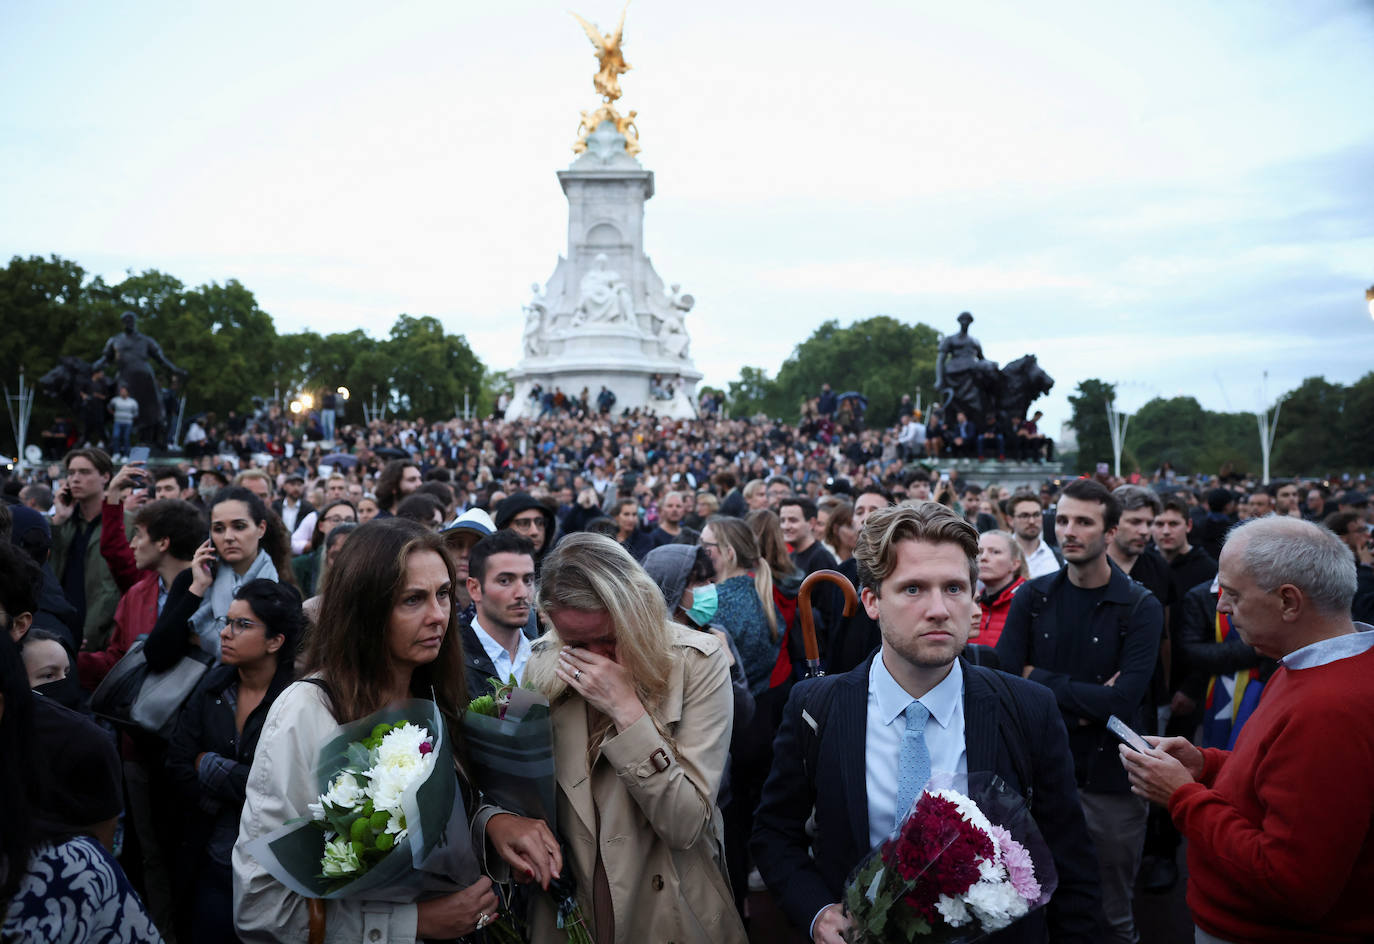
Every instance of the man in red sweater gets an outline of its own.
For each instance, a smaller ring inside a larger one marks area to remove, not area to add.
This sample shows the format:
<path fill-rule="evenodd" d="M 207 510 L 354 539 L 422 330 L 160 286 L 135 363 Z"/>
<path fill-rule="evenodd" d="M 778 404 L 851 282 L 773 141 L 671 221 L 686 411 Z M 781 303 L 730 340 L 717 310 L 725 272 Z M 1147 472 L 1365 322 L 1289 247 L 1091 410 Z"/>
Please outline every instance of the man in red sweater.
<path fill-rule="evenodd" d="M 1200 944 L 1220 942 L 1366 942 L 1374 940 L 1374 910 L 1368 898 L 1374 885 L 1374 675 L 1374 627 L 1350 619 L 1356 576 L 1352 558 L 1340 539 L 1319 525 L 1292 518 L 1256 518 L 1231 532 L 1220 557 L 1218 612 L 1228 613 L 1240 636 L 1259 653 L 1281 661 L 1232 751 L 1194 748 L 1185 738 L 1147 738 L 1155 748 L 1147 754 L 1120 748 L 1134 792 L 1164 806 L 1188 842 L 1189 902 Z"/>

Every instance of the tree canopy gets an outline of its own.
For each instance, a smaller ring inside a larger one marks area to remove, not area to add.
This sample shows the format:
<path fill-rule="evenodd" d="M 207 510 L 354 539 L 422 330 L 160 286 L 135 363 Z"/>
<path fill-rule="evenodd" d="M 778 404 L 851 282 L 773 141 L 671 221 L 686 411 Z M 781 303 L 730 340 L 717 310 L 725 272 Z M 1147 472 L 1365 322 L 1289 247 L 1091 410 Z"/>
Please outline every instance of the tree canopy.
<path fill-rule="evenodd" d="M 1374 375 L 1373 371 L 1348 387 L 1314 376 L 1281 398 L 1277 431 L 1271 458 L 1271 476 L 1322 474 L 1374 466 Z M 1123 473 L 1129 469 L 1150 473 L 1167 461 L 1180 472 L 1216 472 L 1227 467 L 1257 475 L 1262 471 L 1258 421 L 1255 414 L 1205 410 L 1192 396 L 1168 399 L 1156 398 L 1143 405 L 1129 421 L 1122 463 Z M 1070 422 L 1078 436 L 1077 469 L 1082 472 L 1091 471 L 1097 462 L 1111 460 L 1111 445 L 1106 416 L 1106 401 L 1115 393 L 1113 384 L 1090 378 L 1079 384 L 1077 394 L 1069 397 L 1073 412 Z"/>
<path fill-rule="evenodd" d="M 742 367 L 740 379 L 729 385 L 728 399 L 732 415 L 745 416 L 759 412 L 796 422 L 803 399 L 818 396 L 823 383 L 829 383 L 837 394 L 854 389 L 868 399 L 867 422 L 871 425 L 888 425 L 896 421 L 901 395 L 922 393 L 927 401 L 933 396 L 935 363 L 940 334 L 925 324 L 907 324 L 889 316 L 878 315 L 842 328 L 834 318 L 823 323 L 784 362 L 773 380 L 762 367 Z"/>
<path fill-rule="evenodd" d="M 121 312 L 132 309 L 139 317 L 139 330 L 156 339 L 169 359 L 189 372 L 187 412 L 248 410 L 254 396 L 270 398 L 276 393 L 321 392 L 344 385 L 354 395 L 345 408 L 350 422 L 363 419 L 362 405 L 377 390 L 378 402 L 405 416 L 449 416 L 462 407 L 466 391 L 475 409 L 487 410 L 493 397 L 484 366 L 461 335 L 448 334 L 436 317 L 399 315 L 385 339 L 374 338 L 361 330 L 322 335 L 312 330 L 279 335 L 271 316 L 260 308 L 252 292 L 235 280 L 188 288 L 172 276 L 151 269 L 112 285 L 64 258 L 15 257 L 0 272 L 0 306 L 8 330 L 0 367 L 12 386 L 22 364 L 31 384 L 66 355 L 93 362 L 109 337 L 119 333 Z M 32 429 L 37 432 L 64 410 L 61 404 L 41 395 L 36 398 Z M 157 368 L 160 381 L 167 382 L 165 371 Z"/>

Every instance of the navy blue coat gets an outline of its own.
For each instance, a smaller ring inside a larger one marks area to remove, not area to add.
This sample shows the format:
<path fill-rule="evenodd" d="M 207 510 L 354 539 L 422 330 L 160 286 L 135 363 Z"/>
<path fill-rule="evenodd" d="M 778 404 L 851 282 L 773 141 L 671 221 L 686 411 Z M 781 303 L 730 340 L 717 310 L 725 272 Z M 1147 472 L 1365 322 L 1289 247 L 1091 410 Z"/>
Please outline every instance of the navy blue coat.
<path fill-rule="evenodd" d="M 790 921 L 805 933 L 818 910 L 841 899 L 846 878 L 870 850 L 865 769 L 866 716 L 871 658 L 847 673 L 797 683 L 789 697 L 774 747 L 774 759 L 756 815 L 751 850 L 759 871 Z M 1100 899 L 1097 862 L 1079 801 L 1064 723 L 1052 695 L 1045 688 L 1002 673 L 1020 719 L 1008 717 L 989 670 L 963 662 L 965 732 L 968 770 L 993 772 L 1023 795 L 1032 790 L 1032 814 L 1053 854 L 1060 882 L 1049 905 L 988 939 L 997 942 L 1062 942 L 1089 944 L 1099 939 Z M 808 777 L 803 760 L 809 727 L 801 715 L 804 704 L 814 703 L 813 686 L 833 687 L 820 724 L 816 769 Z M 1029 763 L 1031 784 L 1022 784 L 1012 749 L 1004 742 L 1012 731 L 1024 732 L 1022 763 Z M 813 856 L 805 826 L 814 806 L 816 825 Z"/>

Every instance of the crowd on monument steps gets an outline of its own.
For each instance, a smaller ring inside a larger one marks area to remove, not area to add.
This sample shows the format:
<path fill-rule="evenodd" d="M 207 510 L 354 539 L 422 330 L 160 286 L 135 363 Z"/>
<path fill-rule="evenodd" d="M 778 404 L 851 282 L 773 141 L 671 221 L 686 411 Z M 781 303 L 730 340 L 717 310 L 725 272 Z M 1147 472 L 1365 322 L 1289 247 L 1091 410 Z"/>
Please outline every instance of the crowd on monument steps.
<path fill-rule="evenodd" d="M 1046 904 L 990 941 L 1143 941 L 1139 894 L 1186 886 L 1191 938 L 1203 942 L 1373 941 L 1374 724 L 1374 522 L 1363 477 L 1260 481 L 1242 474 L 1062 475 L 1036 414 L 1002 430 L 904 403 L 893 426 L 867 426 L 861 401 L 826 388 L 802 406 L 800 423 L 725 416 L 714 398 L 690 421 L 614 410 L 614 396 L 540 397 L 537 419 L 478 418 L 377 420 L 357 426 L 265 405 L 249 415 L 196 416 L 178 453 L 130 459 L 129 427 L 55 425 L 43 435 L 48 462 L 2 480 L 0 513 L 0 941 L 90 941 L 493 941 L 502 914 L 530 941 L 566 940 L 536 888 L 572 878 L 587 941 L 748 941 L 764 906 L 800 940 L 845 941 L 854 918 L 840 902 L 849 872 L 901 819 L 907 780 L 937 771 L 995 773 L 1025 800 L 1055 861 L 1059 886 Z M 249 843 L 304 814 L 319 744 L 336 729 L 405 696 L 432 700 L 447 718 L 509 676 L 549 697 L 557 775 L 558 830 L 494 803 L 458 748 L 456 773 L 481 877 L 432 885 L 406 902 L 343 897 L 318 910 L 254 859 Z M 107 694 L 136 662 L 133 705 L 162 707 L 156 718 Z M 1124 746 L 1106 728 L 1113 715 L 1149 739 L 1145 752 Z M 834 583 L 801 593 L 804 578 L 836 570 L 854 589 L 854 606 Z M 823 678 L 803 643 L 805 622 L 814 624 Z"/>

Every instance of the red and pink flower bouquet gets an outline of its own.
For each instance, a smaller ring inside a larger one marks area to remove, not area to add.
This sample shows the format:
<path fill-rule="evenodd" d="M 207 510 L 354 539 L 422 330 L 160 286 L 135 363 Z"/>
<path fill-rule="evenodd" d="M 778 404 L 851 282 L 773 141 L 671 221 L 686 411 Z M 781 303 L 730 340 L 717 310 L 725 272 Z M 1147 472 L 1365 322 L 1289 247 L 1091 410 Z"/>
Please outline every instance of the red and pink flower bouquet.
<path fill-rule="evenodd" d="M 849 939 L 856 944 L 927 941 L 970 942 L 1004 928 L 1047 903 L 1058 881 L 1052 858 L 1022 798 L 993 775 L 974 775 L 969 786 L 937 773 L 925 787 L 896 831 L 865 859 L 850 878 L 843 901 L 853 924 Z"/>

